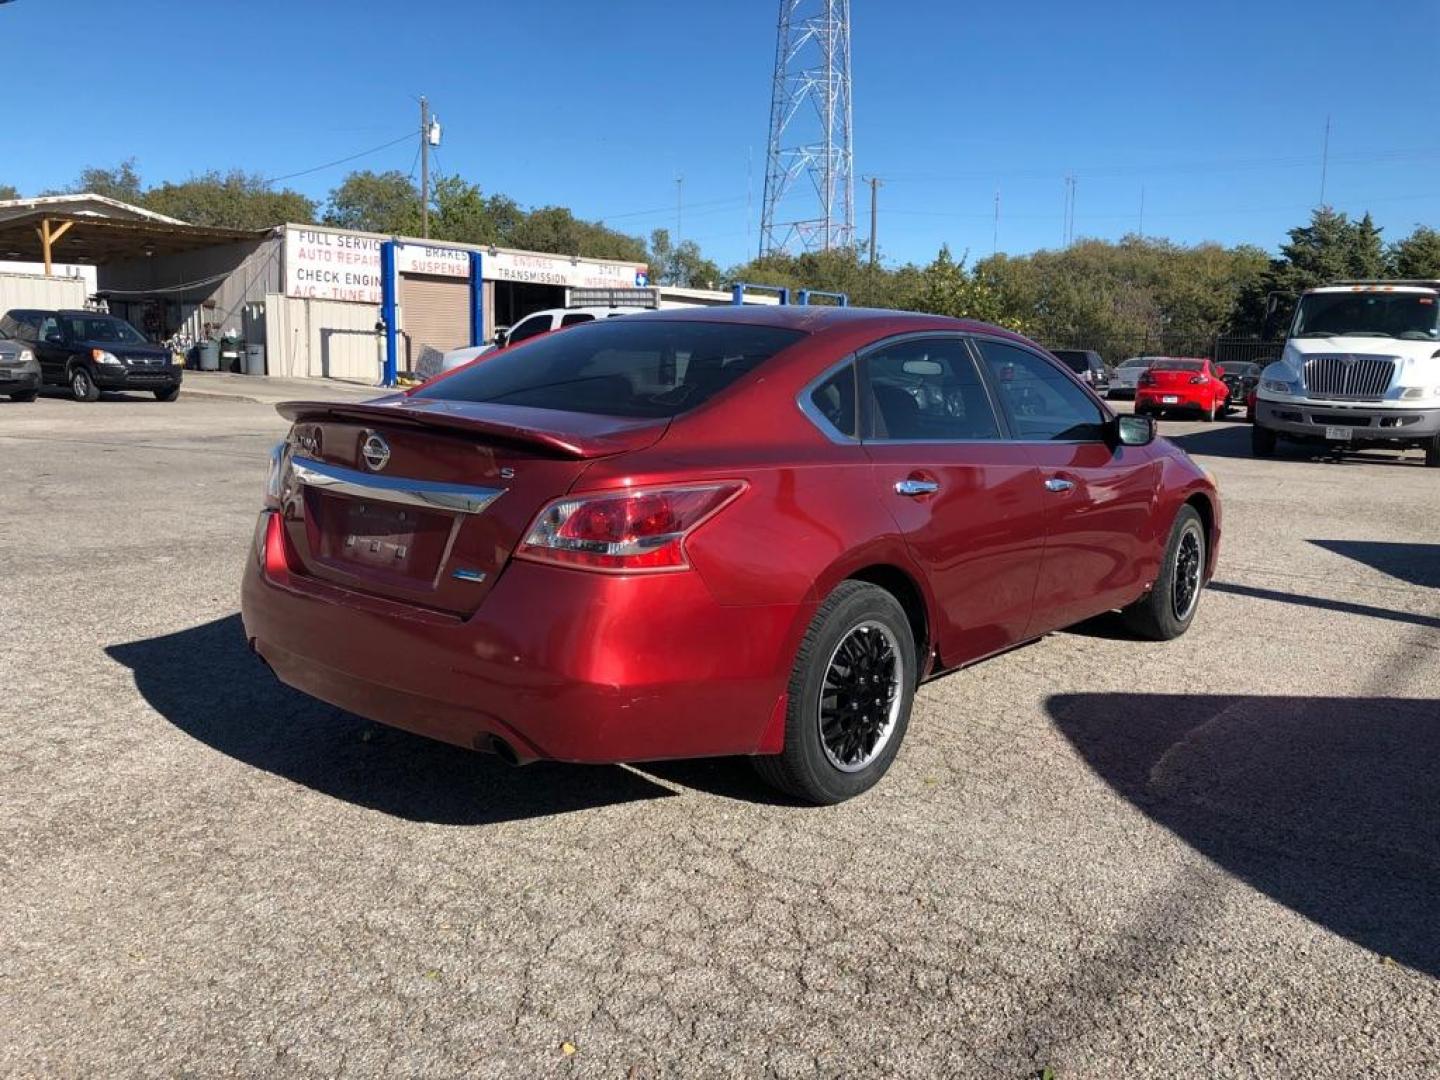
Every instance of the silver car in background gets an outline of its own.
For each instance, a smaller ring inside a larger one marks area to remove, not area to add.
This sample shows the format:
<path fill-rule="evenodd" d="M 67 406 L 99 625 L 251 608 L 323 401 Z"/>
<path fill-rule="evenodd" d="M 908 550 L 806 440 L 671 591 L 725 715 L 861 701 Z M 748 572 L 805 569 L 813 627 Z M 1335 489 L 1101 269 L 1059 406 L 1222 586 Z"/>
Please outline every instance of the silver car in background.
<path fill-rule="evenodd" d="M 13 401 L 27 402 L 36 400 L 41 384 L 41 370 L 32 350 L 18 341 L 5 338 L 0 331 L 0 396 L 8 395 Z"/>
<path fill-rule="evenodd" d="M 1146 371 L 1160 358 L 1152 356 L 1130 358 L 1122 362 L 1111 371 L 1106 397 L 1131 399 L 1135 397 L 1140 376 Z"/>

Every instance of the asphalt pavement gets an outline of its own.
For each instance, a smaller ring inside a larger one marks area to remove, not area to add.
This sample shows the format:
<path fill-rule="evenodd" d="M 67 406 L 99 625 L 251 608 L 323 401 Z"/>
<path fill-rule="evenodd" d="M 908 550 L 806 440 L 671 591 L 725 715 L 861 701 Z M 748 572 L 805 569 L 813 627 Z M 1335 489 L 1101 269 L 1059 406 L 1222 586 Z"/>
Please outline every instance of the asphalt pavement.
<path fill-rule="evenodd" d="M 1428 1076 L 1440 1071 L 1440 477 L 1410 456 L 1249 458 L 1245 424 L 1162 424 L 1220 479 L 1227 514 L 1220 570 L 1189 635 L 1171 644 L 1137 643 L 1104 618 L 922 687 L 906 743 L 888 778 L 862 799 L 824 810 L 777 802 L 738 761 L 584 768 L 543 764 L 522 768 L 375 726 L 281 688 L 246 651 L 237 615 L 238 579 L 260 500 L 266 450 L 285 428 L 268 404 L 188 394 L 172 405 L 142 397 L 0 405 L 0 800 L 0 1074 L 10 1076 L 927 1077 Z"/>

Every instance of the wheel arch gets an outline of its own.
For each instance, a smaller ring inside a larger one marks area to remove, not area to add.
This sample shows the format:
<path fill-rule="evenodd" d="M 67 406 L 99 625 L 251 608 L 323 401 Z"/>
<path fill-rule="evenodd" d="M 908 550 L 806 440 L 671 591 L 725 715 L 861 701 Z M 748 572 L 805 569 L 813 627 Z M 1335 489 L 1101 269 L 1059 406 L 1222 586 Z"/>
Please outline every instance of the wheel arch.
<path fill-rule="evenodd" d="M 927 595 L 913 574 L 908 570 L 891 562 L 874 562 L 852 569 L 843 579 L 865 582 L 883 589 L 895 597 L 904 611 L 915 641 L 917 655 L 920 659 L 920 677 L 924 678 L 930 671 L 935 650 L 931 628 L 934 624 Z"/>
<path fill-rule="evenodd" d="M 1210 579 L 1214 572 L 1219 542 L 1217 509 L 1209 493 L 1204 491 L 1194 491 L 1188 495 L 1183 504 L 1194 508 L 1200 517 L 1205 532 L 1207 564 L 1206 571 L 1206 580 Z"/>

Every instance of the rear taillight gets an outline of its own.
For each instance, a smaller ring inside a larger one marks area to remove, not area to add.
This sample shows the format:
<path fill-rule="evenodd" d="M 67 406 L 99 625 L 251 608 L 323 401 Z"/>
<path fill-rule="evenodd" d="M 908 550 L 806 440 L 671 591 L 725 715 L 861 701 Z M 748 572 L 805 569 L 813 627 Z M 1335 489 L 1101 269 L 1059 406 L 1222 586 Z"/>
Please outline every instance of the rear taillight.
<path fill-rule="evenodd" d="M 669 571 L 689 567 L 683 544 L 687 536 L 741 493 L 744 487 L 739 481 L 576 495 L 556 500 L 542 509 L 515 555 L 519 558 L 595 570 L 618 572 Z"/>
<path fill-rule="evenodd" d="M 1190 385 L 1202 385 L 1208 382 L 1207 376 L 1201 375 L 1196 375 L 1198 376 L 1192 376 L 1189 380 Z"/>

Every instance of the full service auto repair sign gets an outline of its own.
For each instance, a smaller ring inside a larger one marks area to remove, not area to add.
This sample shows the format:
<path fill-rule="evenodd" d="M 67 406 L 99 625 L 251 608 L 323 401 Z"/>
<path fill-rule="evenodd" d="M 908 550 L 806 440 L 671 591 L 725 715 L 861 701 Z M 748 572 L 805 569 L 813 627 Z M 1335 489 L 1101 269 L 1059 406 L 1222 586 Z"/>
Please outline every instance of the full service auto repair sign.
<path fill-rule="evenodd" d="M 294 227 L 286 229 L 285 252 L 286 294 L 293 297 L 327 299 L 379 305 L 381 301 L 380 239 L 336 230 Z M 649 283 L 645 265 L 601 263 L 559 256 L 510 252 L 481 253 L 483 279 L 586 288 L 630 288 Z M 398 246 L 396 256 L 398 272 L 433 275 L 466 279 L 471 273 L 467 251 L 411 243 Z"/>

